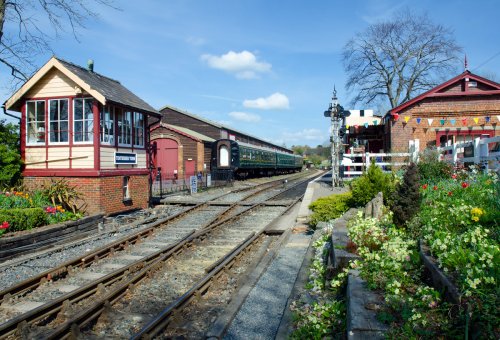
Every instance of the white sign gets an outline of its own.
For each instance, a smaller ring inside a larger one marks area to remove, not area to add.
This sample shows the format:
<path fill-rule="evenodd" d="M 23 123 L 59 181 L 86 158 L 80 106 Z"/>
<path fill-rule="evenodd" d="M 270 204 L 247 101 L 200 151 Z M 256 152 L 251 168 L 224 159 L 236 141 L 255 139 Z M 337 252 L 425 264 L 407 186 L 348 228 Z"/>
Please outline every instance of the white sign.
<path fill-rule="evenodd" d="M 197 177 L 195 176 L 190 176 L 190 184 L 191 194 L 193 194 L 197 193 Z"/>
<path fill-rule="evenodd" d="M 211 185 L 211 174 L 207 174 L 206 179 L 206 183 L 207 187 L 210 187 Z"/>

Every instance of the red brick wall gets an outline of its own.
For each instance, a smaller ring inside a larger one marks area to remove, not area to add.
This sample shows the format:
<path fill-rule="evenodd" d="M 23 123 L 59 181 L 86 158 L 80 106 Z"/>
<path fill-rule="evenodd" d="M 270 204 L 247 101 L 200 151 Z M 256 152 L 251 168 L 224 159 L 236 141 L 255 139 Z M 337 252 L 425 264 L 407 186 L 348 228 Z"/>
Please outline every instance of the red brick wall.
<path fill-rule="evenodd" d="M 499 135 L 500 126 L 497 130 L 498 119 L 495 117 L 500 114 L 500 95 L 493 96 L 479 96 L 447 98 L 426 98 L 417 104 L 409 107 L 400 112 L 398 121 L 391 120 L 387 123 L 390 131 L 390 148 L 392 152 L 408 152 L 408 140 L 420 139 L 420 150 L 429 147 L 436 146 L 436 131 L 447 131 L 451 134 L 457 131 L 465 132 L 463 131 L 493 130 L 495 135 Z M 462 118 L 467 118 L 467 125 L 462 124 Z M 445 124 L 441 126 L 440 119 L 446 119 Z M 490 121 L 488 124 L 485 119 L 486 115 L 490 117 Z M 432 125 L 429 126 L 428 121 L 429 118 L 433 119 Z M 405 121 L 405 117 L 411 117 L 407 124 Z M 455 119 L 455 125 L 451 124 L 450 119 Z M 420 124 L 418 124 L 416 118 L 421 118 Z M 474 118 L 478 118 L 478 123 L 474 123 Z"/>
<path fill-rule="evenodd" d="M 77 204 L 86 204 L 86 214 L 90 215 L 98 213 L 112 214 L 136 208 L 147 208 L 149 195 L 148 176 L 145 175 L 130 176 L 129 185 L 129 189 L 131 201 L 127 202 L 123 202 L 123 176 L 97 177 L 64 177 L 67 181 L 69 185 L 74 186 L 78 192 L 82 193 L 82 201 Z M 29 190 L 33 190 L 40 189 L 45 183 L 50 183 L 51 179 L 60 181 L 61 177 L 27 177 L 23 179 L 25 187 Z"/>

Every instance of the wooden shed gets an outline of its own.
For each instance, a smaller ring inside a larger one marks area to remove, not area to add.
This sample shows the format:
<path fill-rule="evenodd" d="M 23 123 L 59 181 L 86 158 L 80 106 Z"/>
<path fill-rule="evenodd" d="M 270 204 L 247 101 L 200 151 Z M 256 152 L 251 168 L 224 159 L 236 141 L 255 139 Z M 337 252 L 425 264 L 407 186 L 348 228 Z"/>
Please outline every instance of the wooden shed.
<path fill-rule="evenodd" d="M 16 92 L 5 103 L 7 109 L 21 112 L 21 154 L 26 166 L 23 172 L 25 186 L 29 188 L 38 188 L 44 183 L 52 179 L 64 178 L 82 193 L 89 213 L 103 212 L 109 214 L 115 213 L 130 209 L 147 207 L 149 196 L 149 157 L 148 153 L 149 133 L 147 122 L 152 117 L 160 117 L 159 112 L 115 80 L 94 72 L 93 65 L 90 61 L 87 69 L 58 58 L 53 57 L 41 68 Z"/>
<path fill-rule="evenodd" d="M 205 172 L 209 169 L 211 153 L 211 145 L 214 139 L 192 130 L 179 126 L 160 122 L 151 126 L 151 140 L 153 153 L 152 158 L 156 170 L 155 177 L 159 168 L 161 173 L 161 178 L 166 180 L 188 178 L 200 172 Z"/>

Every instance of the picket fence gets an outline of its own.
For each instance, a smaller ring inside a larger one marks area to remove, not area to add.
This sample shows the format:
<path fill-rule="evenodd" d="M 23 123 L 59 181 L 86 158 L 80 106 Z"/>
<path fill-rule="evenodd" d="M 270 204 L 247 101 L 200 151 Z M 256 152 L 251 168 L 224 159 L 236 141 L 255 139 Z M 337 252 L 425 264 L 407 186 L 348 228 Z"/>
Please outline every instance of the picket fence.
<path fill-rule="evenodd" d="M 472 141 L 456 143 L 445 147 L 438 147 L 437 150 L 441 161 L 449 162 L 455 165 L 462 164 L 477 164 L 483 169 L 500 170 L 500 136 L 488 138 L 477 138 Z M 418 162 L 419 152 L 419 139 L 409 141 L 409 152 L 403 153 L 354 153 L 344 154 L 341 163 L 340 175 L 343 179 L 347 179 L 360 176 L 370 165 L 372 160 L 375 159 L 375 164 L 381 167 L 383 171 L 388 173 L 395 169 L 413 162 Z"/>

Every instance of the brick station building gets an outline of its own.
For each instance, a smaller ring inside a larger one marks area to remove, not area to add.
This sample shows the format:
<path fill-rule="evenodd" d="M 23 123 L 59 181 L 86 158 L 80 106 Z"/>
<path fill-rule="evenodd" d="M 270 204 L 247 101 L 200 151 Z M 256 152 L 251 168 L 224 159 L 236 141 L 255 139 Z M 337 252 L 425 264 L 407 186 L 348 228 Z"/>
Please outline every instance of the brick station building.
<path fill-rule="evenodd" d="M 483 138 L 498 136 L 497 125 L 500 121 L 500 84 L 474 74 L 467 70 L 461 74 L 406 102 L 390 110 L 384 118 L 385 149 L 395 152 L 407 152 L 410 140 L 418 139 L 421 150 L 429 147 L 444 146 L 459 142 L 469 141 L 478 137 Z"/>
<path fill-rule="evenodd" d="M 57 58 L 53 57 L 41 68 L 15 93 L 5 103 L 6 109 L 21 112 L 21 155 L 25 165 L 23 173 L 25 186 L 34 190 L 50 180 L 64 178 L 82 194 L 87 214 L 100 213 L 111 214 L 132 209 L 148 207 L 149 198 L 149 158 L 148 151 L 149 136 L 148 119 L 155 117 L 158 122 L 161 114 L 118 82 L 93 71 L 93 62 L 87 69 Z"/>

